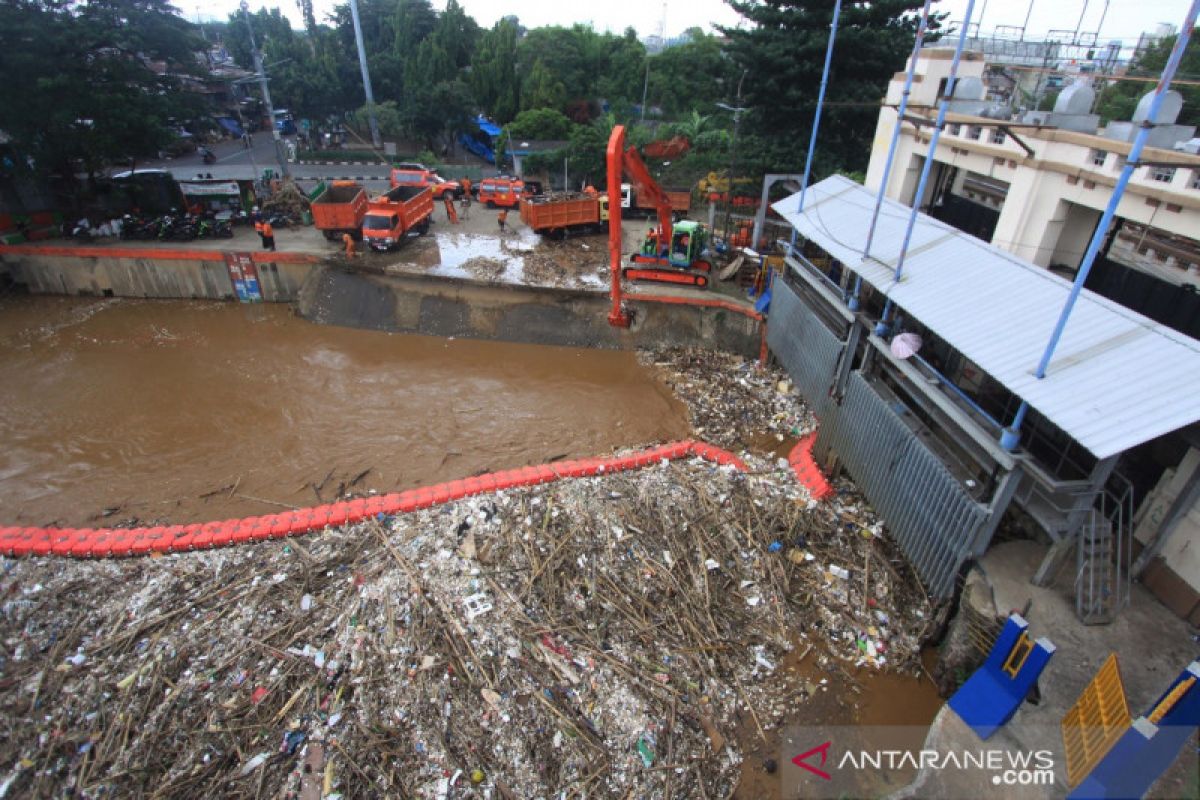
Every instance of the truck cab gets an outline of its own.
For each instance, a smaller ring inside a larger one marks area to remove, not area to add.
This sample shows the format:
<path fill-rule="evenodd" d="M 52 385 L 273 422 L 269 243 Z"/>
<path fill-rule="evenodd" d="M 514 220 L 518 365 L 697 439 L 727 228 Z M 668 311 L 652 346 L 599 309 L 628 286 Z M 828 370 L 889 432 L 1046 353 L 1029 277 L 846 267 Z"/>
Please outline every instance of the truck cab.
<path fill-rule="evenodd" d="M 478 197 L 478 202 L 486 204 L 490 208 L 500 207 L 513 208 L 518 206 L 525 187 L 523 182 L 519 179 L 505 176 L 483 179 L 479 184 Z"/>
<path fill-rule="evenodd" d="M 432 189 L 434 199 L 441 199 L 447 192 L 456 199 L 462 196 L 462 186 L 456 181 L 449 181 L 418 164 L 399 164 L 390 171 L 390 186 L 394 188 L 401 186 L 409 186 L 428 187 Z"/>

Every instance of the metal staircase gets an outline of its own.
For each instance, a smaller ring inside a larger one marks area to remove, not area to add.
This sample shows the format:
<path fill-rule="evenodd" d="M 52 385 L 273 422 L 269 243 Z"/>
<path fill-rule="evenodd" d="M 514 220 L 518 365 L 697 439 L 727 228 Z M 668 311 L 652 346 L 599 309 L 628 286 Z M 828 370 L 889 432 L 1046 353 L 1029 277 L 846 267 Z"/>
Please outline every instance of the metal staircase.
<path fill-rule="evenodd" d="M 1076 549 L 1077 563 L 1074 585 L 1077 617 L 1085 624 L 1109 624 L 1129 602 L 1133 507 L 1132 488 L 1128 481 L 1114 473 L 1102 491 L 1097 494 L 1095 503 L 1089 510 L 1079 530 Z"/>

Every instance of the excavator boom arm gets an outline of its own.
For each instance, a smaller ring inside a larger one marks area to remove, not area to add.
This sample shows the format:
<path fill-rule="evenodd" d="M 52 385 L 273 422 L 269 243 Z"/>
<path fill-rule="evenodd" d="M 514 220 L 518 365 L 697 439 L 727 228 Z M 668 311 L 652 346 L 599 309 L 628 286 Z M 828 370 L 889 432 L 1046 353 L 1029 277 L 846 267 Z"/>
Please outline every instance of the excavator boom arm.
<path fill-rule="evenodd" d="M 660 246 L 671 246 L 673 227 L 673 211 L 669 198 L 650 174 L 644 162 L 633 146 L 624 151 L 622 161 L 623 171 L 629 178 L 638 196 L 650 199 L 653 203 L 657 213 L 660 235 Z"/>

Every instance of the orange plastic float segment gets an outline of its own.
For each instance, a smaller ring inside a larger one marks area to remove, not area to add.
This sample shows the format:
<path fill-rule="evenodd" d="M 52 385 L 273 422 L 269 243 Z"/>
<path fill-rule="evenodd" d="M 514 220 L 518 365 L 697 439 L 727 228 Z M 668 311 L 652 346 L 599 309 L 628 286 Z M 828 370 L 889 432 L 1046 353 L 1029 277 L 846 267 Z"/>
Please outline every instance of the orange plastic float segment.
<path fill-rule="evenodd" d="M 663 461 L 692 455 L 745 470 L 745 464 L 733 454 L 702 442 L 687 440 L 651 448 L 623 456 L 574 460 L 490 473 L 418 489 L 282 513 L 205 523 L 136 529 L 55 529 L 0 527 L 0 553 L 15 556 L 51 554 L 78 557 L 141 555 L 151 552 L 178 552 L 302 534 L 331 525 L 338 525 L 384 514 L 407 513 L 470 495 L 551 482 L 567 477 L 583 477 L 644 467 Z M 812 494 L 833 492 L 811 462 L 811 440 L 805 442 L 808 450 L 794 451 L 797 473 L 813 483 Z"/>

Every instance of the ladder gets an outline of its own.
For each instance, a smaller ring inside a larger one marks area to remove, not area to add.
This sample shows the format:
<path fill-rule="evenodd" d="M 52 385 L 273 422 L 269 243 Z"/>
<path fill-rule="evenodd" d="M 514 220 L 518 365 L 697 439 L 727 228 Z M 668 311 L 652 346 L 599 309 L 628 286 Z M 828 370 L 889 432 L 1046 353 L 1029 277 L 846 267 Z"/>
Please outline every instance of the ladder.
<path fill-rule="evenodd" d="M 1097 493 L 1095 503 L 1089 508 L 1078 533 L 1077 544 L 1077 567 L 1075 577 L 1076 616 L 1085 624 L 1109 624 L 1129 602 L 1131 589 L 1133 497 L 1132 485 L 1118 473 L 1113 473 L 1105 487 Z"/>

